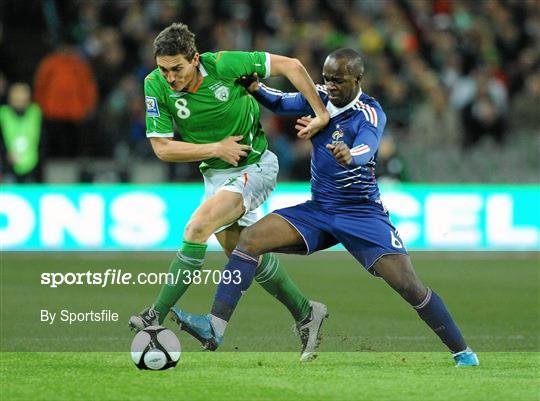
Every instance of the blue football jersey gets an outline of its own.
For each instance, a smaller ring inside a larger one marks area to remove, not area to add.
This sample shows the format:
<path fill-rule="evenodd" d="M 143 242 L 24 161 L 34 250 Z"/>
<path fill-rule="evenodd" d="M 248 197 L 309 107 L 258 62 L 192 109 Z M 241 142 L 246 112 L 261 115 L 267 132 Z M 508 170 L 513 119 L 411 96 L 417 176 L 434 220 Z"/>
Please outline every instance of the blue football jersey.
<path fill-rule="evenodd" d="M 311 161 L 311 188 L 313 200 L 329 206 L 338 206 L 366 201 L 372 201 L 379 202 L 380 195 L 375 175 L 375 170 L 378 147 L 386 124 L 386 117 L 379 103 L 374 99 L 361 91 L 356 98 L 344 107 L 338 108 L 329 101 L 325 86 L 317 85 L 318 92 L 331 116 L 329 124 L 321 131 L 311 138 L 313 146 Z M 260 90 L 254 95 L 260 103 L 277 114 L 290 115 L 314 115 L 313 110 L 301 93 L 285 93 L 260 84 Z M 353 159 L 352 163 L 347 166 L 340 165 L 326 145 L 344 142 L 350 148 Z"/>

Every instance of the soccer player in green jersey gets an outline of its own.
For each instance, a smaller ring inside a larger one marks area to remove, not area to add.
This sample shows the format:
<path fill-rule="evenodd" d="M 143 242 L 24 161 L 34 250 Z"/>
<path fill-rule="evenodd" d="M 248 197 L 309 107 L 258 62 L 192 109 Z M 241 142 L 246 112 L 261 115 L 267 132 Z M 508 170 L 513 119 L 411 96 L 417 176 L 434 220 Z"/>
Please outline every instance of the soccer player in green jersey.
<path fill-rule="evenodd" d="M 303 94 L 313 109 L 315 116 L 309 125 L 299 132 L 298 136 L 307 140 L 327 125 L 330 117 L 303 65 L 295 59 L 263 52 L 246 52 L 228 51 L 198 54 L 195 43 L 195 36 L 185 24 L 175 23 L 162 31 L 154 40 L 154 55 L 158 67 L 145 78 L 146 121 L 147 133 L 154 151 L 161 160 L 176 162 L 202 161 L 200 168 L 205 184 L 205 199 L 192 216 L 185 229 L 182 247 L 171 262 L 169 270 L 179 281 L 163 285 L 154 305 L 131 317 L 129 323 L 136 331 L 150 325 L 161 324 L 169 310 L 185 292 L 189 284 L 184 283 L 203 263 L 209 237 L 214 233 L 227 255 L 234 250 L 243 227 L 253 224 L 256 220 L 255 210 L 265 201 L 275 186 L 278 169 L 277 157 L 267 149 L 268 143 L 259 121 L 260 113 L 258 103 L 237 81 L 240 77 L 255 74 L 261 77 L 283 75 Z M 326 314 L 326 306 L 307 299 L 294 284 L 273 254 L 265 254 L 260 258 L 255 279 L 264 289 L 283 303 L 294 317 L 297 327 L 309 336 L 301 336 L 302 343 L 318 344 L 319 329 Z M 183 140 L 173 140 L 175 127 Z"/>

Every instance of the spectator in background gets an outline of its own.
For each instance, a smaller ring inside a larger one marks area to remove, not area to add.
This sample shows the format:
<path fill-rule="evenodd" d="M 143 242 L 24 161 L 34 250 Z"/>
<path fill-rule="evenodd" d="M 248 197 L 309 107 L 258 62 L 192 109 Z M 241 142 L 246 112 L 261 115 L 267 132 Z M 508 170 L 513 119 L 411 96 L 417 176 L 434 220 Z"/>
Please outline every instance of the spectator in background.
<path fill-rule="evenodd" d="M 40 158 L 40 147 L 42 131 L 42 115 L 39 106 L 31 101 L 31 93 L 29 85 L 22 83 L 13 83 L 9 89 L 8 96 L 8 104 L 0 106 L 0 141 L 2 152 L 2 164 L 3 180 L 7 182 L 13 181 L 19 183 L 42 182 Z"/>
<path fill-rule="evenodd" d="M 8 83 L 6 78 L 2 71 L 0 71 L 0 104 L 8 102 L 7 101 L 6 97 L 7 95 L 7 89 Z"/>
<path fill-rule="evenodd" d="M 478 96 L 480 92 L 488 96 L 494 102 L 498 109 L 502 112 L 506 111 L 508 94 L 506 88 L 499 80 L 492 76 L 491 72 L 486 65 L 481 65 L 473 70 L 471 74 L 459 77 L 455 82 L 450 95 L 450 100 L 453 106 L 459 109 L 462 109 L 473 102 Z"/>
<path fill-rule="evenodd" d="M 376 27 L 372 18 L 353 9 L 344 15 L 352 31 L 351 34 L 351 47 L 363 49 L 362 50 L 364 54 L 373 55 L 381 54 L 383 52 L 385 44 L 383 36 Z"/>
<path fill-rule="evenodd" d="M 96 79 L 101 99 L 106 99 L 117 84 L 120 78 L 126 75 L 126 71 L 130 71 L 126 67 L 126 49 L 122 42 L 121 34 L 120 30 L 114 27 L 103 27 L 94 32 L 93 39 L 95 48 L 90 59 Z M 131 68 L 136 67 L 133 64 Z"/>
<path fill-rule="evenodd" d="M 48 156 L 53 158 L 66 157 L 74 157 L 81 154 L 83 149 L 82 144 L 83 136 L 88 134 L 85 130 L 85 124 L 96 106 L 97 100 L 97 88 L 93 73 L 87 62 L 79 56 L 73 44 L 66 41 L 55 51 L 44 58 L 39 65 L 35 77 L 35 99 L 42 109 L 45 122 L 46 138 L 46 145 Z"/>
<path fill-rule="evenodd" d="M 540 52 L 537 45 L 534 45 L 523 49 L 516 61 L 508 68 L 509 80 L 509 87 L 512 92 L 510 94 L 515 94 L 522 90 L 529 75 L 534 74 L 534 72 L 540 69 Z M 540 26 L 538 30 L 540 41 Z"/>
<path fill-rule="evenodd" d="M 406 133 L 413 108 L 413 104 L 411 103 L 407 85 L 397 77 L 393 77 L 384 83 L 384 93 L 381 102 L 387 105 L 385 109 L 388 120 L 388 130 L 397 135 L 402 136 Z"/>
<path fill-rule="evenodd" d="M 463 164 L 460 145 L 463 135 L 460 112 L 449 103 L 446 88 L 437 82 L 426 85 L 422 90 L 423 99 L 412 112 L 408 136 L 399 141 L 400 153 L 408 164 L 408 172 L 415 180 L 425 181 L 433 177 L 445 180 L 450 170 L 454 175 L 457 167 Z"/>
<path fill-rule="evenodd" d="M 117 85 L 111 92 L 104 103 L 100 115 L 99 128 L 102 133 L 104 148 L 112 149 L 112 155 L 117 159 L 120 148 L 128 146 L 134 154 L 143 157 L 152 156 L 150 147 L 147 146 L 144 103 L 138 97 L 143 90 L 142 81 L 138 80 L 135 75 L 127 75 L 122 78 Z"/>
<path fill-rule="evenodd" d="M 418 175 L 417 164 L 425 166 L 429 151 L 410 155 L 404 147 L 408 132 L 416 137 L 419 120 L 426 146 L 440 146 L 435 139 L 445 142 L 452 137 L 442 134 L 457 131 L 441 122 L 455 111 L 441 113 L 439 103 L 444 103 L 438 93 L 432 94 L 424 86 L 428 80 L 445 86 L 446 105 L 452 105 L 459 115 L 477 99 L 478 74 L 487 76 L 489 99 L 484 104 L 495 103 L 497 115 L 501 114 L 511 127 L 521 126 L 520 115 L 513 116 L 515 110 L 534 109 L 535 104 L 521 97 L 529 94 L 529 77 L 540 67 L 538 2 L 514 0 L 464 1 L 390 0 L 386 1 L 266 0 L 257 1 L 187 0 L 176 2 L 158 0 L 132 1 L 47 1 L 58 11 L 59 21 L 42 21 L 34 26 L 41 37 L 56 37 L 53 27 L 68 30 L 74 34 L 93 70 L 101 102 L 96 109 L 95 129 L 83 125 L 92 135 L 72 135 L 67 139 L 92 138 L 92 146 L 84 151 L 91 157 L 115 157 L 123 143 L 129 143 L 131 152 L 128 156 L 143 157 L 149 148 L 137 140 L 140 136 L 140 107 L 129 101 L 120 101 L 127 89 L 126 83 L 135 75 L 140 82 L 153 68 L 152 40 L 163 27 L 186 16 L 200 40 L 201 49 L 210 51 L 222 48 L 264 50 L 299 58 L 313 77 L 320 76 L 319 66 L 327 52 L 341 45 L 356 48 L 369 55 L 367 70 L 373 72 L 372 79 L 365 83 L 365 90 L 386 105 L 390 127 L 401 153 L 408 161 L 411 179 L 430 179 L 430 174 Z M 32 59 L 47 52 L 44 41 L 34 40 L 22 47 L 6 44 L 28 39 L 29 35 L 7 35 L 14 30 L 9 15 L 5 22 L 9 27 L 1 51 L 0 67 L 9 83 L 27 79 L 25 71 L 34 71 L 35 63 Z M 289 159 L 293 175 L 284 178 L 297 179 L 296 174 L 305 168 L 305 142 L 297 143 L 287 130 L 280 130 L 274 139 L 285 150 L 290 144 Z M 126 124 L 112 136 L 102 121 L 110 118 L 126 120 Z M 58 73 L 75 83 L 69 91 L 78 91 L 89 82 L 78 75 Z M 270 81 L 271 85 L 285 91 L 293 89 L 278 78 Z M 197 179 L 198 172 L 194 169 L 177 176 L 182 180 Z M 51 19 L 51 13 L 36 17 L 27 6 L 28 20 Z M 472 162 L 472 158 L 464 159 L 458 147 L 456 156 L 464 163 Z M 58 96 L 59 102 L 74 104 L 64 96 Z M 54 129 L 50 134 L 64 144 Z M 60 151 L 52 147 L 52 158 Z M 444 169 L 444 159 L 436 164 Z M 19 47 L 27 50 L 14 52 Z M 48 122 L 48 111 L 43 109 Z M 286 126 L 285 119 L 278 122 Z M 512 149 L 499 149 L 504 153 Z M 114 109 L 108 109 L 112 101 Z"/>
<path fill-rule="evenodd" d="M 498 144 L 502 144 L 505 138 L 507 122 L 505 110 L 503 108 L 504 105 L 497 101 L 496 95 L 490 91 L 488 78 L 482 75 L 476 80 L 476 92 L 474 97 L 464 108 L 462 112 L 462 118 L 464 129 L 463 145 L 464 149 L 468 149 L 471 145 L 475 145 L 482 137 L 492 137 Z"/>
<path fill-rule="evenodd" d="M 516 95 L 513 102 L 511 104 L 512 125 L 513 132 L 529 135 L 540 134 L 540 116 L 539 112 L 540 106 L 540 69 L 526 79 L 523 90 Z"/>
<path fill-rule="evenodd" d="M 383 184 L 386 183 L 405 182 L 409 180 L 408 174 L 405 161 L 400 155 L 394 138 L 390 135 L 384 135 L 381 139 L 378 150 L 376 171 L 376 175 L 378 182 Z"/>
<path fill-rule="evenodd" d="M 447 95 L 444 89 L 441 85 L 436 84 L 426 87 L 425 93 L 425 100 L 420 103 L 414 110 L 411 117 L 411 123 L 408 136 L 409 140 L 419 147 L 426 148 L 439 148 L 442 146 L 454 146 L 458 145 L 462 136 L 462 130 L 460 116 L 457 110 L 449 103 Z"/>

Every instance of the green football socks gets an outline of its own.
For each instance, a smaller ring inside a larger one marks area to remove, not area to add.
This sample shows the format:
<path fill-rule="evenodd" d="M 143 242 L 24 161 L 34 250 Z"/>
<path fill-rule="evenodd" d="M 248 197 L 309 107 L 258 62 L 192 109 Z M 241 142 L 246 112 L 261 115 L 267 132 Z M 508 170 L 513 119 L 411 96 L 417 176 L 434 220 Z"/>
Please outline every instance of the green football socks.
<path fill-rule="evenodd" d="M 193 272 L 200 269 L 204 262 L 205 252 L 206 254 L 207 244 L 200 244 L 184 241 L 181 249 L 170 263 L 169 273 L 172 273 L 173 280 L 164 284 L 154 305 L 154 309 L 159 312 L 159 323 L 162 324 L 170 309 L 186 291 L 190 284 Z"/>
<path fill-rule="evenodd" d="M 154 309 L 159 312 L 159 323 L 162 324 L 170 309 L 182 296 L 190 285 L 193 272 L 200 269 L 204 262 L 207 245 L 184 241 L 182 247 L 171 262 L 168 270 L 172 275 L 173 280 L 164 284 L 154 304 Z M 310 311 L 309 301 L 300 291 L 293 282 L 274 254 L 268 253 L 263 255 L 262 260 L 257 269 L 255 279 L 265 290 L 286 306 L 296 321 L 302 321 L 307 317 Z"/>
<path fill-rule="evenodd" d="M 257 269 L 255 279 L 265 290 L 276 298 L 286 306 L 297 322 L 303 321 L 309 315 L 310 311 L 309 301 L 300 291 L 293 282 L 286 271 L 282 266 L 278 258 L 272 253 L 265 253 L 263 259 Z"/>

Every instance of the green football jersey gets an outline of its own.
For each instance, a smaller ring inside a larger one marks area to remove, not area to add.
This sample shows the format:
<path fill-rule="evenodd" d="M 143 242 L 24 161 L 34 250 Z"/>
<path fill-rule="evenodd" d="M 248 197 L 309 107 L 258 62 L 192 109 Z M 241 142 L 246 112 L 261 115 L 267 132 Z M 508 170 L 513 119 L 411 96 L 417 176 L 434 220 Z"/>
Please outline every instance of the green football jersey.
<path fill-rule="evenodd" d="M 217 142 L 234 135 L 243 135 L 242 144 L 250 145 L 252 149 L 247 156 L 240 160 L 238 166 L 244 166 L 258 162 L 268 143 L 259 120 L 260 110 L 257 102 L 236 80 L 243 75 L 257 74 L 265 78 L 270 75 L 270 59 L 268 54 L 263 52 L 247 52 L 225 51 L 216 53 L 201 53 L 199 70 L 203 77 L 202 83 L 192 92 L 183 91 L 179 92 L 172 90 L 166 80 L 157 68 L 146 77 L 144 86 L 146 106 L 146 137 L 173 137 L 174 126 L 176 127 L 184 142 L 203 144 Z M 218 158 L 212 158 L 202 162 L 199 167 L 202 173 L 209 168 L 226 169 L 234 166 Z"/>

